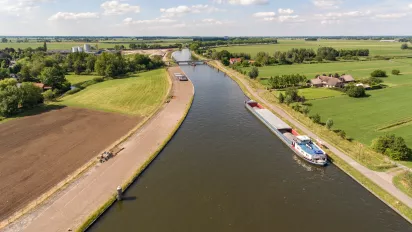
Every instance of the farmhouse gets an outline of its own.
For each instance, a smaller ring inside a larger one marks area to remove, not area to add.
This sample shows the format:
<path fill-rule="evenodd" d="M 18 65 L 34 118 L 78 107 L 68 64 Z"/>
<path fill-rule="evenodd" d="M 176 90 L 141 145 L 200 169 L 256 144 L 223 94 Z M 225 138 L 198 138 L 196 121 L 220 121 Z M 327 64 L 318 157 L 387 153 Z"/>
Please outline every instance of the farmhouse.
<path fill-rule="evenodd" d="M 230 64 L 234 64 L 239 62 L 239 63 L 243 60 L 240 58 L 231 58 L 230 60 Z"/>
<path fill-rule="evenodd" d="M 350 75 L 342 75 L 341 77 L 337 78 L 331 75 L 331 76 L 320 75 L 313 79 L 311 79 L 309 84 L 313 87 L 318 87 L 337 88 L 342 88 L 345 84 L 350 83 L 355 81 L 355 79 Z"/>
<path fill-rule="evenodd" d="M 44 83 L 33 83 L 33 85 L 38 87 L 42 89 L 44 91 L 51 89 L 51 87 L 43 84 Z"/>

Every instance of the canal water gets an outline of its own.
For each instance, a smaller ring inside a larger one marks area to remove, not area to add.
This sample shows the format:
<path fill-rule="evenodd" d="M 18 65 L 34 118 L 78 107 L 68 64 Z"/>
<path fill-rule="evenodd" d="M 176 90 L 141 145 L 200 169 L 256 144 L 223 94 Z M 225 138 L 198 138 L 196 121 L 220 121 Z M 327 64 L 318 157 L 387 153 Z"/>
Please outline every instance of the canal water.
<path fill-rule="evenodd" d="M 390 231 L 403 232 L 412 231 L 411 225 L 387 206 L 333 165 L 324 168 L 314 167 L 301 160 L 244 107 L 245 96 L 235 82 L 220 72 L 205 65 L 199 65 L 195 67 L 187 66 L 181 67 L 194 84 L 196 92 L 193 104 L 186 119 L 174 137 L 149 167 L 129 189 L 126 193 L 127 200 L 113 205 L 89 230 L 94 232 L 129 231 L 159 232 L 163 231 L 196 232 L 286 231 L 294 232 L 331 231 L 338 232 L 361 231 L 385 232 Z M 185 49 L 182 53 L 175 54 L 176 59 L 187 59 L 190 53 Z"/>

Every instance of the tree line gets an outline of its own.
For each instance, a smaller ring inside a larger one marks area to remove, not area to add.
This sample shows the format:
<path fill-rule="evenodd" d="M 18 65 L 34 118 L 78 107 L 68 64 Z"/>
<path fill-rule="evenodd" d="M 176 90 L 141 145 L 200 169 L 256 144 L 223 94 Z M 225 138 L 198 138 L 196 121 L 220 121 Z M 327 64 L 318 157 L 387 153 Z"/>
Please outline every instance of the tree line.
<path fill-rule="evenodd" d="M 295 87 L 299 86 L 303 84 L 306 84 L 307 80 L 306 76 L 298 74 L 293 74 L 289 75 L 277 75 L 268 79 L 268 85 L 273 89 L 281 89 L 291 87 Z"/>

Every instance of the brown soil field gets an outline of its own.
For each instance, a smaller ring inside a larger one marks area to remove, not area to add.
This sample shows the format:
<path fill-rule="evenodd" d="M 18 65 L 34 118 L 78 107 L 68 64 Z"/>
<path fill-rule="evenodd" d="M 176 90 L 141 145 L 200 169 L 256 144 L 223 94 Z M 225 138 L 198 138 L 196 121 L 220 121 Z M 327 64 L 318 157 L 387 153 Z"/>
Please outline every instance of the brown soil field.
<path fill-rule="evenodd" d="M 142 118 L 122 115 L 118 114 L 66 107 L 14 120 L 0 124 L 0 221 L 5 219 L 50 189 L 93 158 L 97 156 L 100 152 L 119 139 L 139 123 Z"/>

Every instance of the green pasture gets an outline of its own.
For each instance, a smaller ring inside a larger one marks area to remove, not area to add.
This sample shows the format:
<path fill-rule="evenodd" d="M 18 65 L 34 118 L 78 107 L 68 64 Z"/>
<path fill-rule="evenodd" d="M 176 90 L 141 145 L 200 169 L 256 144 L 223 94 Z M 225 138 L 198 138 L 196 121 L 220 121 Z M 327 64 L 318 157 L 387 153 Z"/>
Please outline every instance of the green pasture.
<path fill-rule="evenodd" d="M 365 144 L 369 145 L 374 138 L 387 133 L 391 133 L 404 138 L 409 146 L 412 146 L 412 109 L 411 105 L 412 99 L 412 85 L 406 85 L 408 84 L 379 90 L 368 91 L 369 97 L 357 99 L 344 95 L 331 98 L 312 100 L 308 102 L 312 104 L 311 109 L 311 114 L 319 113 L 324 122 L 329 118 L 333 119 L 335 129 L 342 129 L 351 137 Z M 410 122 L 392 127 L 388 129 L 380 130 L 380 128 L 391 125 L 395 125 L 398 122 L 407 120 L 411 118 Z"/>
<path fill-rule="evenodd" d="M 153 112 L 163 101 L 167 92 L 169 84 L 168 82 L 166 73 L 164 69 L 157 70 L 136 74 L 135 74 L 128 78 L 110 80 L 90 86 L 83 90 L 75 94 L 66 96 L 62 98 L 59 104 L 63 105 L 87 108 L 106 111 L 122 113 L 132 115 L 146 116 Z"/>
<path fill-rule="evenodd" d="M 366 41 L 360 40 L 323 40 L 315 41 L 293 40 L 278 40 L 279 44 L 259 45 L 231 46 L 227 47 L 220 47 L 215 49 L 219 51 L 222 50 L 227 50 L 232 53 L 238 53 L 242 52 L 251 54 L 252 57 L 255 57 L 257 53 L 263 51 L 272 54 L 276 51 L 287 51 L 293 48 L 310 48 L 316 50 L 320 47 L 332 47 L 336 49 L 370 49 L 370 56 L 374 56 L 378 55 L 385 56 L 412 56 L 412 50 L 401 50 L 401 43 L 397 42 L 392 43 L 388 42 L 371 41 L 367 40 Z"/>

